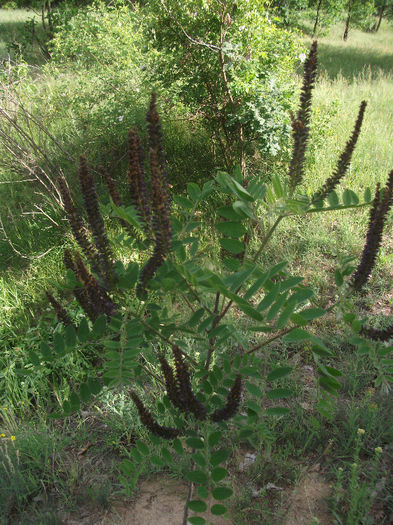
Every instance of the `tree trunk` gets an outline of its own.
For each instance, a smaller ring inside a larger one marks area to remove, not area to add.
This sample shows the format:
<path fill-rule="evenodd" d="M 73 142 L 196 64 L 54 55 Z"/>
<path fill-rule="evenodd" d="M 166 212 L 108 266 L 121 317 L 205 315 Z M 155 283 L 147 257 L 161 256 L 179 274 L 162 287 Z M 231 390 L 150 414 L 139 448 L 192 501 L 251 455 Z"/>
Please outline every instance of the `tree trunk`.
<path fill-rule="evenodd" d="M 382 5 L 380 9 L 378 19 L 378 21 L 375 28 L 375 32 L 377 32 L 379 30 L 384 13 L 385 9 L 386 9 L 386 5 Z"/>
<path fill-rule="evenodd" d="M 344 33 L 343 36 L 343 40 L 346 41 L 348 37 L 349 28 L 351 15 L 353 4 L 353 0 L 349 0 L 348 5 L 348 9 L 347 16 Z"/>
<path fill-rule="evenodd" d="M 317 10 L 316 15 L 315 22 L 312 35 L 312 39 L 314 37 L 318 26 L 319 21 L 320 11 L 322 5 L 322 1 L 324 0 L 319 0 L 317 6 Z"/>

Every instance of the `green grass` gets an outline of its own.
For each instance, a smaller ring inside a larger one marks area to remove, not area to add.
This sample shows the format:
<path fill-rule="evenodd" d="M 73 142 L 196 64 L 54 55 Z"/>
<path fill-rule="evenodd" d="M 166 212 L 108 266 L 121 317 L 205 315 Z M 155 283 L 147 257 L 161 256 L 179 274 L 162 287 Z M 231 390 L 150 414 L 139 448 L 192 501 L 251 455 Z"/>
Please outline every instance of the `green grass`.
<path fill-rule="evenodd" d="M 26 22 L 33 19 L 37 22 L 37 36 L 42 39 L 42 30 L 40 18 L 36 12 L 24 9 L 0 9 L 0 60 L 7 59 L 9 55 L 12 60 L 15 59 L 18 45 L 14 46 L 8 50 L 8 43 L 23 44 L 24 40 L 31 45 L 27 57 L 31 63 L 41 62 L 42 60 L 38 53 L 38 45 L 36 39 L 34 43 L 30 32 L 26 32 L 25 25 Z"/>

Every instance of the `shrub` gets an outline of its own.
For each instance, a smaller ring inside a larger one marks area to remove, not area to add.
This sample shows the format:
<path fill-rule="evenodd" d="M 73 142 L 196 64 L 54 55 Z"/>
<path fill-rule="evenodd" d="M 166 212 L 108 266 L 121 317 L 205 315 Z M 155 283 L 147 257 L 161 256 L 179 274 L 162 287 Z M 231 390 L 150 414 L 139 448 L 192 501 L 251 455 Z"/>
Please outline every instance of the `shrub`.
<path fill-rule="evenodd" d="M 176 454 L 183 458 L 187 480 L 196 486 L 196 499 L 186 501 L 185 522 L 189 511 L 204 515 L 211 494 L 215 502 L 209 509 L 215 515 L 227 514 L 227 506 L 222 503 L 232 495 L 225 464 L 231 453 L 224 440 L 230 433 L 252 442 L 265 439 L 269 418 L 286 416 L 290 409 L 275 402 L 293 396 L 293 388 L 285 382 L 293 367 L 278 365 L 267 372 L 258 351 L 277 339 L 303 347 L 314 361 L 319 373 L 319 411 L 328 418 L 332 415 L 341 377 L 329 345 L 312 333 L 310 325 L 313 321 L 327 314 L 301 277 L 288 275 L 285 260 L 265 268 L 259 261 L 279 223 L 287 217 L 350 209 L 371 204 L 368 233 L 361 260 L 356 270 L 344 253 L 335 274 L 336 288 L 329 311 L 335 309 L 355 333 L 349 342 L 363 355 L 369 355 L 377 371 L 376 385 L 388 390 L 392 377 L 390 350 L 377 341 L 393 338 L 393 329 L 380 331 L 367 328 L 364 320 L 357 319 L 350 300 L 369 278 L 381 241 L 385 221 L 393 199 L 393 170 L 382 192 L 378 185 L 373 200 L 370 190 L 366 190 L 363 203 L 353 191 L 345 189 L 340 200 L 336 190 L 346 174 L 360 131 L 366 104 L 362 102 L 355 125 L 333 173 L 313 196 L 308 197 L 298 192 L 304 176 L 304 161 L 309 135 L 312 90 L 316 74 L 316 46 L 314 42 L 307 60 L 299 108 L 292 124 L 293 146 L 287 181 L 274 177 L 270 183 L 255 177 L 245 189 L 239 169 L 232 175 L 222 172 L 201 187 L 193 183 L 188 184 L 187 195 L 170 197 L 161 137 L 160 121 L 153 95 L 147 117 L 149 141 L 149 171 L 145 171 L 142 151 L 135 131 L 130 132 L 128 181 L 132 203 L 125 208 L 111 179 L 107 178 L 113 217 L 121 220 L 135 234 L 119 239 L 131 248 L 131 260 L 126 267 L 119 261 L 115 263 L 103 231 L 93 178 L 88 173 L 85 159 L 81 159 L 80 182 L 87 215 L 85 224 L 62 182 L 62 194 L 75 238 L 96 274 L 87 268 L 79 254 L 66 254 L 67 282 L 87 314 L 77 327 L 57 301 L 51 300 L 63 325 L 56 333 L 51 346 L 44 342 L 29 354 L 34 366 L 51 363 L 92 341 L 104 363 L 96 377 L 80 384 L 62 404 L 61 414 L 68 415 L 101 390 L 103 384 L 109 388 L 132 384 L 131 394 L 142 423 L 150 432 L 149 445 L 139 440 L 122 465 L 122 482 L 127 492 L 136 485 L 140 464 L 149 461 L 158 466 L 172 463 Z M 225 195 L 226 205 L 217 210 L 220 219 L 214 224 L 222 254 L 207 255 L 200 247 L 203 225 L 198 219 L 198 208 L 213 191 Z M 138 246 L 148 250 L 147 262 L 139 262 Z M 189 522 L 203 525 L 207 521 L 201 516 L 191 516 Z M 153 402 L 151 390 L 162 390 L 162 399 Z M 180 301 L 188 310 L 187 315 L 177 312 Z M 150 457 L 151 446 L 158 447 L 159 453 Z M 177 203 L 177 212 L 173 213 L 172 202 Z M 246 410 L 237 414 L 243 402 Z"/>

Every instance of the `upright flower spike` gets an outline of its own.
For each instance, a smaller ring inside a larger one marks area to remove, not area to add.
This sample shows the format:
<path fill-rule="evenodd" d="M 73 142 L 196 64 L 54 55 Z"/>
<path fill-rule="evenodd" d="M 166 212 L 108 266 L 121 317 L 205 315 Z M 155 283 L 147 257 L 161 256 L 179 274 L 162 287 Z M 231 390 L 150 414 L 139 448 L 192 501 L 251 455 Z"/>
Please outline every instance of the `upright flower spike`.
<path fill-rule="evenodd" d="M 149 282 L 163 262 L 170 250 L 171 232 L 170 220 L 171 206 L 169 191 L 169 187 L 165 170 L 165 164 L 162 146 L 162 138 L 160 121 L 156 106 L 156 97 L 154 93 L 152 96 L 149 110 L 147 114 L 149 141 L 150 177 L 152 194 L 151 198 L 152 220 L 152 228 L 155 238 L 155 244 L 153 254 L 144 267 L 141 272 L 140 279 L 137 289 L 137 293 L 140 298 L 146 296 L 146 289 Z"/>
<path fill-rule="evenodd" d="M 107 236 L 106 236 L 104 224 L 99 208 L 97 195 L 94 184 L 93 178 L 88 168 L 86 158 L 82 155 L 80 158 L 80 166 L 79 175 L 81 190 L 84 201 L 90 227 L 95 243 L 98 254 L 98 258 L 102 276 L 106 284 L 110 286 L 115 280 L 115 276 L 113 268 L 113 256 Z"/>
<path fill-rule="evenodd" d="M 129 165 L 127 175 L 132 199 L 139 213 L 139 216 L 145 225 L 145 227 L 148 235 L 151 227 L 151 217 L 150 200 L 144 172 L 144 162 L 142 146 L 136 129 L 134 128 L 130 130 L 128 137 L 128 153 Z"/>
<path fill-rule="evenodd" d="M 185 411 L 186 408 L 179 394 L 178 386 L 171 367 L 166 359 L 163 354 L 159 354 L 158 357 L 161 367 L 162 372 L 164 376 L 167 393 L 169 399 L 174 407 L 178 408 L 180 410 Z"/>
<path fill-rule="evenodd" d="M 172 351 L 174 356 L 176 373 L 176 377 L 178 397 L 178 402 L 183 409 L 193 413 L 196 418 L 200 420 L 206 419 L 207 412 L 203 404 L 197 399 L 192 390 L 190 376 L 187 364 L 185 363 L 183 355 L 180 348 L 176 345 L 172 345 Z"/>
<path fill-rule="evenodd" d="M 91 303 L 94 307 L 95 311 L 98 315 L 105 314 L 109 317 L 113 315 L 117 308 L 116 306 L 105 291 L 99 284 L 93 275 L 90 274 L 79 254 L 75 254 L 75 264 L 78 278 L 81 280 L 85 287 Z"/>
<path fill-rule="evenodd" d="M 363 250 L 361 260 L 350 281 L 351 286 L 358 291 L 364 286 L 368 280 L 377 258 L 379 248 L 381 244 L 384 225 L 386 220 L 387 214 L 392 204 L 393 196 L 393 169 L 389 174 L 387 183 L 381 194 L 378 186 L 375 196 L 373 204 L 370 211 L 369 224 L 366 238 L 366 242 Z"/>
<path fill-rule="evenodd" d="M 109 173 L 105 168 L 101 166 L 100 169 L 104 179 L 109 192 L 109 194 L 113 202 L 116 206 L 122 206 L 123 204 L 122 198 L 114 180 Z"/>
<path fill-rule="evenodd" d="M 231 389 L 228 394 L 227 399 L 226 405 L 221 409 L 214 412 L 210 417 L 211 420 L 215 422 L 223 421 L 229 419 L 235 415 L 239 407 L 241 398 L 242 388 L 242 379 L 240 374 L 238 374 Z"/>
<path fill-rule="evenodd" d="M 53 295 L 46 291 L 46 296 L 53 308 L 55 312 L 57 320 L 62 323 L 66 326 L 70 325 L 74 325 L 73 324 L 67 312 L 63 306 L 55 299 Z"/>
<path fill-rule="evenodd" d="M 366 101 L 362 101 L 359 110 L 357 118 L 351 137 L 347 142 L 345 148 L 340 157 L 335 170 L 332 175 L 325 183 L 321 189 L 317 191 L 312 200 L 314 202 L 324 200 L 337 186 L 345 175 L 349 167 L 354 150 L 361 130 L 364 114 L 367 105 Z"/>
<path fill-rule="evenodd" d="M 309 138 L 309 128 L 311 108 L 312 91 L 315 83 L 317 70 L 317 42 L 313 41 L 308 57 L 305 63 L 303 81 L 300 98 L 300 105 L 296 117 L 292 119 L 292 135 L 293 139 L 292 156 L 288 174 L 290 191 L 293 193 L 296 187 L 301 183 L 304 173 L 304 165 L 306 148 Z"/>
<path fill-rule="evenodd" d="M 167 439 L 174 439 L 180 435 L 180 430 L 174 428 L 161 426 L 154 419 L 151 413 L 148 411 L 139 397 L 135 392 L 131 391 L 131 396 L 137 408 L 141 422 L 151 433 L 162 438 Z"/>
<path fill-rule="evenodd" d="M 75 239 L 89 262 L 93 270 L 98 274 L 100 274 L 100 268 L 98 264 L 98 255 L 97 251 L 91 242 L 90 243 L 89 235 L 83 220 L 77 210 L 72 200 L 65 178 L 61 176 L 58 179 L 58 184 L 62 197 L 65 211 Z"/>
<path fill-rule="evenodd" d="M 92 303 L 85 287 L 75 287 L 73 290 L 74 295 L 80 305 L 91 321 L 94 323 L 98 316 L 95 303 Z M 75 276 L 82 282 L 75 264 L 71 252 L 68 250 L 64 250 L 64 263 L 66 268 L 72 270 Z"/>

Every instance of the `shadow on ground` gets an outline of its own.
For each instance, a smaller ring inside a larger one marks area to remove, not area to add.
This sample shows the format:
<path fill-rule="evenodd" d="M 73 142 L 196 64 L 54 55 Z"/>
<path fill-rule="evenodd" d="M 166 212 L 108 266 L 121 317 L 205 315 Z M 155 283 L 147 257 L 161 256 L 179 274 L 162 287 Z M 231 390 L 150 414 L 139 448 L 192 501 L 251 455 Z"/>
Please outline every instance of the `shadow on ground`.
<path fill-rule="evenodd" d="M 319 61 L 321 74 L 327 74 L 329 78 L 334 79 L 340 75 L 351 81 L 358 75 L 363 74 L 375 78 L 383 74 L 393 74 L 393 53 L 387 53 L 381 52 L 375 49 L 354 47 L 347 43 L 343 43 L 339 45 L 334 45 L 320 42 L 318 48 Z"/>

